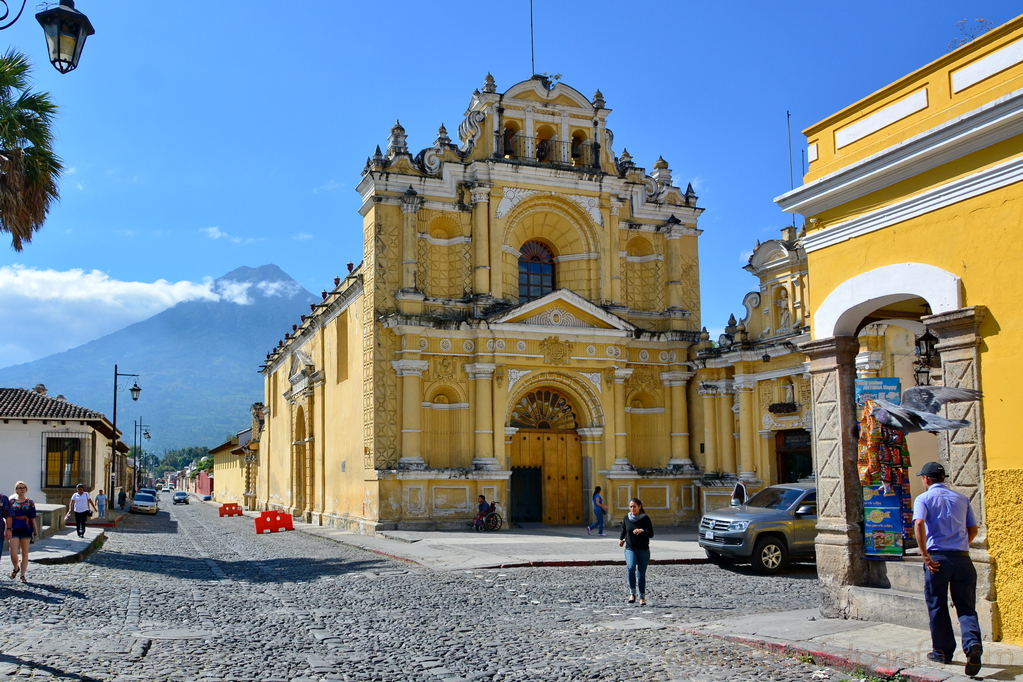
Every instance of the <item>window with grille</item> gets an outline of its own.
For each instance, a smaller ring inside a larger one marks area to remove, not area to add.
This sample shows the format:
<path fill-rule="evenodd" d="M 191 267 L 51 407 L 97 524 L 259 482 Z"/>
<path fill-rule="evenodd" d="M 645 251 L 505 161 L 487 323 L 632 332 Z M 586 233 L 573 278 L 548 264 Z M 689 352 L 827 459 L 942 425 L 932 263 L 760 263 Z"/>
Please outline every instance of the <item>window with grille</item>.
<path fill-rule="evenodd" d="M 43 475 L 43 487 L 59 487 L 74 488 L 81 482 L 88 488 L 92 486 L 92 463 L 91 452 L 83 452 L 83 445 L 86 441 L 81 434 L 68 434 L 57 437 L 49 436 L 45 437 L 45 463 Z"/>
<path fill-rule="evenodd" d="M 546 246 L 536 241 L 529 241 L 524 244 L 520 252 L 519 263 L 519 302 L 525 302 L 539 298 L 553 291 L 555 287 L 555 266 L 553 252 Z"/>

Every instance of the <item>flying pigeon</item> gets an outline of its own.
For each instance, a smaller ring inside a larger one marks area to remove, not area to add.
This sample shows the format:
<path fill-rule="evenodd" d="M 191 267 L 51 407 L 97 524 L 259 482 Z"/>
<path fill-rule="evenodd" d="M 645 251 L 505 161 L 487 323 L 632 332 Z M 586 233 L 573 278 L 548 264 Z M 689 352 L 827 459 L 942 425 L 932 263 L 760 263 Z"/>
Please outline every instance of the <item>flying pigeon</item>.
<path fill-rule="evenodd" d="M 881 424 L 906 433 L 923 431 L 934 432 L 965 428 L 971 424 L 968 420 L 947 420 L 936 413 L 944 403 L 979 400 L 982 392 L 972 389 L 934 386 L 936 387 L 914 387 L 903 391 L 900 406 L 881 399 L 875 399 L 876 406 L 872 414 Z"/>

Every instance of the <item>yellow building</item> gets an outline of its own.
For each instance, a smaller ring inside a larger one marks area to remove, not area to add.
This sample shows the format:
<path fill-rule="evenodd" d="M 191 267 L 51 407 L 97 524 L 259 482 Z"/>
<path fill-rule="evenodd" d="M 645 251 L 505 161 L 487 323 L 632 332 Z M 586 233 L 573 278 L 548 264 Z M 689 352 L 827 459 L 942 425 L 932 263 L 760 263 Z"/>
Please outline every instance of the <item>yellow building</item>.
<path fill-rule="evenodd" d="M 980 533 L 970 550 L 980 575 L 978 596 L 985 636 L 1023 644 L 1023 537 L 1017 532 L 1023 499 L 1023 455 L 1015 441 L 1022 365 L 1016 336 L 1023 326 L 1018 300 L 1023 283 L 1018 256 L 1023 187 L 1023 19 L 1019 17 L 891 84 L 806 130 L 810 164 L 805 184 L 776 200 L 786 210 L 808 218 L 804 247 L 811 281 L 806 311 L 810 317 L 813 340 L 801 346 L 809 354 L 820 517 L 817 553 L 826 609 L 833 615 L 887 619 L 872 588 L 887 584 L 886 565 L 863 560 L 862 501 L 857 480 L 853 396 L 857 357 L 861 365 L 888 361 L 905 369 L 907 361 L 896 356 L 912 352 L 903 329 L 917 337 L 926 331 L 936 337 L 938 361 L 929 378 L 933 383 L 983 389 L 983 401 L 948 406 L 949 417 L 970 419 L 970 428 L 944 433 L 912 447 L 917 464 L 927 460 L 927 446 L 949 469 L 951 486 L 969 496 L 980 523 Z"/>
<path fill-rule="evenodd" d="M 252 509 L 255 504 L 256 461 L 259 445 L 258 438 L 262 425 L 264 407 L 263 403 L 255 403 L 251 409 L 253 420 L 252 426 L 240 432 L 224 443 L 208 451 L 214 459 L 213 471 L 215 483 L 212 499 L 221 503 L 236 503 Z"/>
<path fill-rule="evenodd" d="M 715 446 L 703 447 L 701 419 L 690 428 L 690 403 L 696 396 L 689 348 L 700 341 L 697 196 L 674 185 L 669 165 L 660 158 L 649 175 L 624 149 L 617 155 L 606 123 L 609 111 L 599 90 L 590 100 L 569 86 L 536 76 L 499 93 L 489 75 L 482 90 L 473 93 L 455 144 L 441 125 L 433 145 L 413 155 L 400 124 L 393 126 L 386 149 L 369 158 L 358 189 L 363 198 L 364 258 L 267 356 L 265 426 L 260 437 L 254 506 L 286 509 L 310 521 L 361 530 L 446 527 L 464 524 L 474 516 L 477 494 L 498 502 L 509 520 L 581 525 L 588 520 L 592 487 L 601 485 L 614 517 L 624 514 L 630 496 L 640 496 L 656 523 L 691 521 L 699 514 L 698 485 L 706 457 L 717 457 Z"/>
<path fill-rule="evenodd" d="M 759 288 L 743 297 L 745 315 L 738 323 L 733 315 L 715 344 L 705 334 L 694 363 L 702 414 L 705 476 L 701 482 L 703 510 L 729 505 L 735 476 L 746 481 L 750 494 L 764 484 L 799 481 L 814 476 L 810 446 L 811 417 L 808 367 L 796 344 L 810 339 L 804 313 L 807 284 L 806 257 L 799 246 L 795 227 L 782 229 L 782 238 L 757 245 L 745 269 L 758 278 Z"/>

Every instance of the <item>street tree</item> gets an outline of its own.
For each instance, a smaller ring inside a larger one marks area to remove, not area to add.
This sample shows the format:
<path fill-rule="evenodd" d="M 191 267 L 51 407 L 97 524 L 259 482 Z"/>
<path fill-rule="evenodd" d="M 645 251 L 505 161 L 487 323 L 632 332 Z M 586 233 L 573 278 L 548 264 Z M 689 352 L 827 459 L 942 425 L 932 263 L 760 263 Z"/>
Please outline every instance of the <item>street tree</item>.
<path fill-rule="evenodd" d="M 31 65 L 25 54 L 10 49 L 0 57 L 0 231 L 11 234 L 13 250 L 20 252 L 42 226 L 53 203 L 59 199 L 58 181 L 63 169 L 62 163 L 52 149 L 53 140 L 52 125 L 57 110 L 48 93 L 31 91 Z"/>

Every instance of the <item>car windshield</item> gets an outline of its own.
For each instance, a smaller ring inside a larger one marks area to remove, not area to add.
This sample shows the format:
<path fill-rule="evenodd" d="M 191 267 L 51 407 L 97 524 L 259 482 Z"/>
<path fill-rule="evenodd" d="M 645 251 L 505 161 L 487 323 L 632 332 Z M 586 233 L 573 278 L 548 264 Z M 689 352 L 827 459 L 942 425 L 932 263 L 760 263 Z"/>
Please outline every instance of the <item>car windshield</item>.
<path fill-rule="evenodd" d="M 794 489 L 774 487 L 769 487 L 755 494 L 746 504 L 746 506 L 763 508 L 775 510 L 781 510 L 788 509 L 800 496 L 805 491 L 798 489 Z"/>
<path fill-rule="evenodd" d="M 183 492 L 179 492 L 174 494 L 174 496 L 177 498 L 182 498 L 187 497 L 187 494 Z"/>
<path fill-rule="evenodd" d="M 151 503 L 155 502 L 155 499 L 151 494 L 140 493 L 135 496 L 134 501 L 136 502 Z"/>

